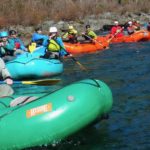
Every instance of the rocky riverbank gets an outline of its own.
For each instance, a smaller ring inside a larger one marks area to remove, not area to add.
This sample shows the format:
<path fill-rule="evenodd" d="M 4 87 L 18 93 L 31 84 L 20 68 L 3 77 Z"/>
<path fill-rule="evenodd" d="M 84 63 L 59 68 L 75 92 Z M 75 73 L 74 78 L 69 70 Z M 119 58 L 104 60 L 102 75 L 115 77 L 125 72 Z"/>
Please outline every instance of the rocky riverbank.
<path fill-rule="evenodd" d="M 118 20 L 121 24 L 123 24 L 129 21 L 134 19 L 140 21 L 141 24 L 144 24 L 150 20 L 150 14 L 142 13 L 143 12 L 135 13 L 131 13 L 127 12 L 124 14 L 114 13 L 109 12 L 105 13 L 97 15 L 86 16 L 84 19 L 79 19 L 75 21 L 59 21 L 57 22 L 49 20 L 50 21 L 46 21 L 36 26 L 41 26 L 45 34 L 47 34 L 50 26 L 55 26 L 60 30 L 60 34 L 62 30 L 66 30 L 68 26 L 68 24 L 72 24 L 79 32 L 82 32 L 83 31 L 86 24 L 90 24 L 93 29 L 93 30 L 98 31 L 102 29 L 104 25 L 112 25 L 114 20 Z M 34 26 L 29 26 L 25 27 L 21 25 L 15 25 L 17 26 L 12 26 L 5 29 L 14 29 L 18 31 L 22 37 L 24 37 L 27 39 L 31 37 L 31 35 L 34 31 Z"/>

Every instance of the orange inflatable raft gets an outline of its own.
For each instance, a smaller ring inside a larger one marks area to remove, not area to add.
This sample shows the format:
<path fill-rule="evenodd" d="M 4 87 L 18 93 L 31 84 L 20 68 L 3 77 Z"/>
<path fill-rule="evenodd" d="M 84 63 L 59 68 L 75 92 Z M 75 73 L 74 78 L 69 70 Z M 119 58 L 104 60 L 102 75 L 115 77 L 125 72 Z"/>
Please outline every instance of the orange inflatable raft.
<path fill-rule="evenodd" d="M 73 43 L 64 42 L 64 45 L 67 51 L 72 54 L 76 54 L 87 53 L 91 53 L 96 51 L 103 50 L 107 48 L 108 48 L 109 44 L 109 43 L 106 39 L 106 37 L 99 37 L 96 39 L 92 41 L 94 42 L 90 43 L 91 42 L 85 43 L 79 43 L 81 42 L 77 43 L 75 43 L 71 44 Z"/>
<path fill-rule="evenodd" d="M 141 30 L 139 31 L 138 31 L 131 35 L 125 35 L 121 37 L 116 37 L 111 40 L 111 43 L 115 43 L 128 42 L 133 42 L 146 41 L 150 40 L 150 32 L 146 30 Z M 105 36 L 108 38 L 111 36 L 109 35 Z"/>

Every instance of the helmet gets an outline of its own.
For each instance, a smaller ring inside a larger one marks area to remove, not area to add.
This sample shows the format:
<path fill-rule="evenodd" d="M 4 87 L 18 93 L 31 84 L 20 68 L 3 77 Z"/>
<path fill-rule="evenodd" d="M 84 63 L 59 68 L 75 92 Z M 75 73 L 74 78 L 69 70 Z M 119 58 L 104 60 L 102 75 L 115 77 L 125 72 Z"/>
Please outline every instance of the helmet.
<path fill-rule="evenodd" d="M 73 26 L 72 26 L 67 27 L 71 30 L 72 28 L 73 30 Z"/>
<path fill-rule="evenodd" d="M 58 32 L 57 28 L 55 27 L 50 27 L 49 30 L 50 33 L 54 33 Z"/>
<path fill-rule="evenodd" d="M 114 24 L 117 25 L 120 23 L 118 21 L 114 21 Z"/>
<path fill-rule="evenodd" d="M 132 25 L 132 21 L 129 21 L 128 24 L 131 25 Z"/>
<path fill-rule="evenodd" d="M 4 37 L 8 37 L 8 32 L 6 31 L 1 31 L 0 34 L 0 38 Z"/>
<path fill-rule="evenodd" d="M 9 35 L 13 35 L 18 33 L 14 30 L 10 30 L 9 33 Z"/>
<path fill-rule="evenodd" d="M 90 26 L 90 25 L 86 25 L 86 29 L 91 27 Z"/>

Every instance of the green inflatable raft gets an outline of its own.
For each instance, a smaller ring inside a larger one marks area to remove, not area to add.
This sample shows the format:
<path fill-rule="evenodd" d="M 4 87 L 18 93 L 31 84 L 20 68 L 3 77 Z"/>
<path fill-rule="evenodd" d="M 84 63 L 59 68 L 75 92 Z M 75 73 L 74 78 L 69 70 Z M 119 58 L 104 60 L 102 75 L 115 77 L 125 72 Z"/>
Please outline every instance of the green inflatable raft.
<path fill-rule="evenodd" d="M 103 115 L 108 114 L 111 109 L 112 105 L 112 94 L 109 88 L 106 84 L 99 80 L 91 79 L 86 79 L 74 83 L 56 91 L 52 93 L 42 94 L 43 95 L 21 96 L 13 95 L 13 97 L 6 97 L 0 98 L 0 150 L 14 150 L 26 148 L 48 144 L 52 144 L 57 142 L 76 132 L 91 123 L 96 119 L 103 116 Z"/>

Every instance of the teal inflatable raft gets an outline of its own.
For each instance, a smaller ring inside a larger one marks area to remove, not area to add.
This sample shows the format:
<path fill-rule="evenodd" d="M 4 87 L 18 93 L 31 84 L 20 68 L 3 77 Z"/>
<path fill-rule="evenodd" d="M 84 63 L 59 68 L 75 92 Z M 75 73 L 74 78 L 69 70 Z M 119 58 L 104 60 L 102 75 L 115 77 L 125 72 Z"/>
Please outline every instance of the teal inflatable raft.
<path fill-rule="evenodd" d="M 11 75 L 14 80 L 29 79 L 36 79 L 48 77 L 54 76 L 62 73 L 63 71 L 63 65 L 61 61 L 56 59 L 48 59 L 38 58 L 34 56 L 30 55 L 23 55 L 21 58 L 21 56 L 12 61 L 6 63 L 6 67 L 7 67 Z"/>
<path fill-rule="evenodd" d="M 86 79 L 72 84 L 65 87 L 52 93 L 48 93 L 44 95 L 35 95 L 31 97 L 22 97 L 15 95 L 13 95 L 14 98 L 10 97 L 0 98 L 0 150 L 14 150 L 38 146 L 45 144 L 52 144 L 59 141 L 81 129 L 91 123 L 96 119 L 106 114 L 111 110 L 112 104 L 112 94 L 109 88 L 106 84 L 101 81 L 92 79 Z"/>

